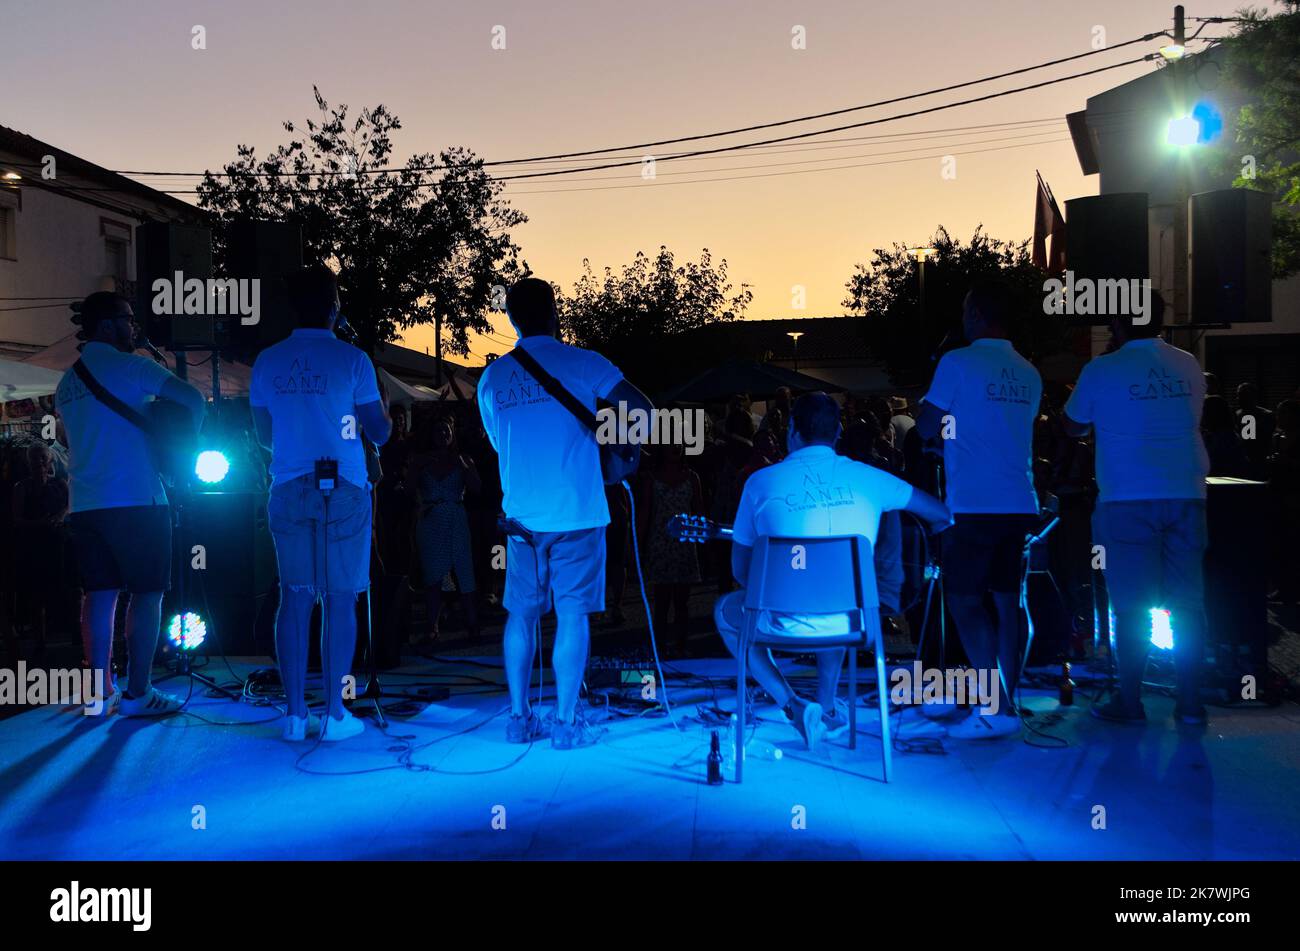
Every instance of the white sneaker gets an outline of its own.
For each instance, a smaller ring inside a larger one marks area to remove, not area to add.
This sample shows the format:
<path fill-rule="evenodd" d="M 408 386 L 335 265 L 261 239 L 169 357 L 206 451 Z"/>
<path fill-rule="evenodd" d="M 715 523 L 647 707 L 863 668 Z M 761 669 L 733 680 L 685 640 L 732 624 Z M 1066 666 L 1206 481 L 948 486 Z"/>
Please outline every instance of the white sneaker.
<path fill-rule="evenodd" d="M 120 715 L 128 717 L 155 717 L 168 715 L 181 711 L 185 701 L 152 687 L 147 695 L 136 698 L 122 698 L 119 705 Z"/>
<path fill-rule="evenodd" d="M 82 704 L 82 714 L 90 717 L 107 717 L 117 709 L 122 699 L 122 691 L 114 686 L 113 691 L 104 699 L 102 705 L 98 711 L 94 709 L 92 704 Z"/>
<path fill-rule="evenodd" d="M 324 717 L 321 735 L 322 742 L 335 742 L 345 740 L 361 733 L 365 730 L 364 722 L 353 715 L 349 712 L 345 711 L 342 718 Z"/>
<path fill-rule="evenodd" d="M 296 742 L 305 740 L 309 732 L 315 734 L 319 729 L 319 717 L 310 714 L 306 717 L 298 717 L 291 715 L 286 715 L 286 723 L 284 727 L 282 737 L 287 741 Z"/>
<path fill-rule="evenodd" d="M 963 721 L 949 728 L 947 732 L 948 737 L 960 740 L 980 740 L 999 739 L 1012 736 L 1019 736 L 1021 732 L 1020 717 L 997 714 L 985 716 L 975 711 Z"/>
<path fill-rule="evenodd" d="M 943 699 L 924 701 L 920 706 L 920 711 L 922 715 L 931 720 L 945 719 L 956 716 L 964 709 L 954 701 Z"/>

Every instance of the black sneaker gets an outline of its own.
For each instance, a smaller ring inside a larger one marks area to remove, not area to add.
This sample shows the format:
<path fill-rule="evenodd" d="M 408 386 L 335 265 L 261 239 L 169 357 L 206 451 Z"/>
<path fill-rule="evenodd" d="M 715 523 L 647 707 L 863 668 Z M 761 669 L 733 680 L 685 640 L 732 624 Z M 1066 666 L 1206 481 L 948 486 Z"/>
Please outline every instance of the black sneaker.
<path fill-rule="evenodd" d="M 1091 714 L 1096 718 L 1112 722 L 1131 724 L 1144 723 L 1146 719 L 1144 709 L 1140 701 L 1134 706 L 1127 705 L 1118 697 L 1114 697 L 1104 704 L 1091 706 Z"/>
<path fill-rule="evenodd" d="M 1207 724 L 1207 714 L 1204 706 L 1198 702 L 1195 706 L 1176 704 L 1174 714 L 1175 722 L 1191 726 L 1202 726 Z"/>

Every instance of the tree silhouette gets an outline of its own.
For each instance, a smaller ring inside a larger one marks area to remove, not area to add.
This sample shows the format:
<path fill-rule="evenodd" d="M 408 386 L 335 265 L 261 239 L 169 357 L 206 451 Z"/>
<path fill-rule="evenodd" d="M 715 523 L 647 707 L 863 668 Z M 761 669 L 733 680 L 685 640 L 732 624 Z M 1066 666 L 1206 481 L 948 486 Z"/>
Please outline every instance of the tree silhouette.
<path fill-rule="evenodd" d="M 393 151 L 392 135 L 402 124 L 383 104 L 362 110 L 350 121 L 348 105 L 331 108 L 316 87 L 312 87 L 320 118 L 305 121 L 303 136 L 293 122 L 282 123 L 292 139 L 261 159 L 250 146 L 237 145 L 237 157 L 218 172 L 207 172 L 198 188 L 199 204 L 214 215 L 214 254 L 219 270 L 226 262 L 228 225 L 242 217 L 301 224 L 305 259 L 324 261 L 340 270 L 342 308 L 366 349 L 393 338 L 402 330 L 441 319 L 447 350 L 467 354 L 469 331 L 489 331 L 488 311 L 498 299 L 493 286 L 506 285 L 527 271 L 509 231 L 527 219 L 500 197 L 502 186 L 485 173 L 482 162 L 467 149 L 456 147 L 410 157 L 403 167 L 388 167 Z"/>

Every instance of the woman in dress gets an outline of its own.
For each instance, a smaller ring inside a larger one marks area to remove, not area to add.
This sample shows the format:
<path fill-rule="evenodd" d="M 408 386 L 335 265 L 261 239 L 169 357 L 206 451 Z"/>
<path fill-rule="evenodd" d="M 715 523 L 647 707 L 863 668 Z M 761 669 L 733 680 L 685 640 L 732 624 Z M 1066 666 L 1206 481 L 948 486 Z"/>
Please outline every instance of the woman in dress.
<path fill-rule="evenodd" d="M 405 484 L 414 495 L 417 508 L 416 543 L 425 591 L 429 629 L 426 637 L 415 643 L 417 647 L 431 645 L 438 637 L 444 579 L 451 573 L 455 578 L 470 635 L 475 637 L 479 632 L 471 540 L 464 500 L 466 491 L 477 493 L 481 486 L 476 467 L 458 448 L 453 419 L 444 416 L 435 418 L 425 431 L 418 448 L 408 457 Z"/>
<path fill-rule="evenodd" d="M 703 515 L 702 489 L 698 475 L 684 463 L 684 446 L 672 444 L 660 447 L 657 453 L 657 464 L 642 488 L 642 498 L 638 505 L 638 530 L 647 558 L 649 579 L 653 587 L 654 619 L 656 631 L 668 635 L 669 606 L 673 611 L 672 638 L 676 653 L 685 654 L 689 635 L 688 601 L 692 584 L 701 582 L 696 546 L 667 536 L 667 522 L 676 514 Z"/>

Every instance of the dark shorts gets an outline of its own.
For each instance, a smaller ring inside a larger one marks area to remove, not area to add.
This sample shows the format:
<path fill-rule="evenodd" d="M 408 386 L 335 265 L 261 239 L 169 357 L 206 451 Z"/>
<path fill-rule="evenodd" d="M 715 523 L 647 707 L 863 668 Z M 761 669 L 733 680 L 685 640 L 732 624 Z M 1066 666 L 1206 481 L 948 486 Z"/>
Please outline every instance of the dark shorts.
<path fill-rule="evenodd" d="M 945 591 L 951 594 L 981 596 L 988 592 L 1011 593 L 1019 591 L 1025 538 L 1037 528 L 1040 520 L 1037 516 L 1025 514 L 956 514 L 951 528 L 941 534 Z"/>
<path fill-rule="evenodd" d="M 273 486 L 268 503 L 268 520 L 275 547 L 281 588 L 314 593 L 357 594 L 369 588 L 372 516 L 370 492 L 341 478 L 329 497 L 328 524 L 326 524 L 325 497 L 316 487 L 314 475 L 304 476 Z"/>
<path fill-rule="evenodd" d="M 605 598 L 606 528 L 601 527 L 568 532 L 534 532 L 532 545 L 512 536 L 507 539 L 506 582 L 503 604 L 507 611 L 530 616 L 545 614 L 552 602 L 557 614 L 567 615 L 596 613 L 604 610 Z"/>
<path fill-rule="evenodd" d="M 97 509 L 70 513 L 70 526 L 83 590 L 89 591 L 125 590 L 132 593 L 149 593 L 169 590 L 171 577 L 171 518 L 168 504 Z"/>

